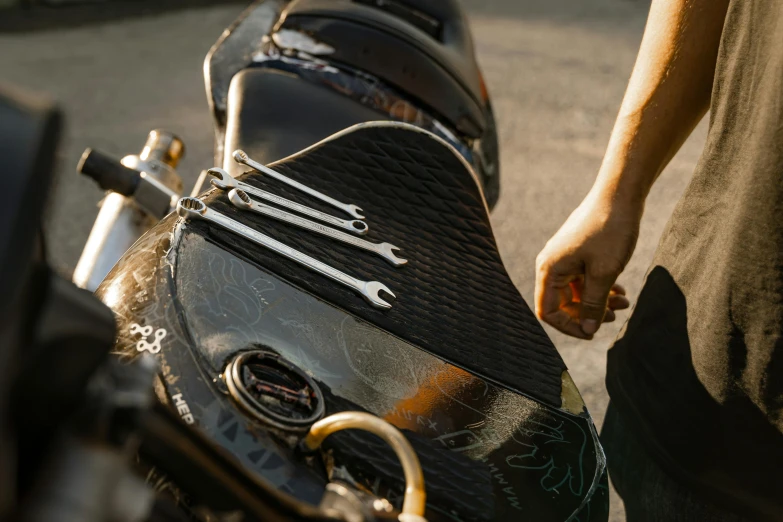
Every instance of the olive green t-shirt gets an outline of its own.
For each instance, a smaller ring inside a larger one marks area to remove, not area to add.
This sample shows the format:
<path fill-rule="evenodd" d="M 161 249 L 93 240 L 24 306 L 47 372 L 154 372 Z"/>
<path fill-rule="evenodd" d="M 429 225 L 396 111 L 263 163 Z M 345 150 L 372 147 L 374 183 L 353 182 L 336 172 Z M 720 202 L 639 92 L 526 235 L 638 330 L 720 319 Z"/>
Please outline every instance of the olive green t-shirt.
<path fill-rule="evenodd" d="M 783 0 L 731 0 L 723 31 L 712 94 L 709 132 L 706 145 L 691 182 L 667 226 L 634 311 L 609 354 L 607 388 L 620 413 L 664 469 L 713 500 L 759 519 L 783 520 Z"/>

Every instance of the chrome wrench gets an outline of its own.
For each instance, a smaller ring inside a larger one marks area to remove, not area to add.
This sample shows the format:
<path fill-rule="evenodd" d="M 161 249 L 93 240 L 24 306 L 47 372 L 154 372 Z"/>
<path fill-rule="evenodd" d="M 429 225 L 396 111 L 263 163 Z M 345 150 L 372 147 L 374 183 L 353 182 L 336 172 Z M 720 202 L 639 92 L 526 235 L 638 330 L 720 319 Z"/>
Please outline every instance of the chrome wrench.
<path fill-rule="evenodd" d="M 197 198 L 185 197 L 179 200 L 177 204 L 177 212 L 179 216 L 187 220 L 205 220 L 236 234 L 256 244 L 269 249 L 335 281 L 339 282 L 352 289 L 360 295 L 373 306 L 382 309 L 390 309 L 391 305 L 379 297 L 381 289 L 393 297 L 396 296 L 383 284 L 376 281 L 365 281 L 359 280 L 290 247 L 282 243 L 207 207 L 207 205 Z"/>
<path fill-rule="evenodd" d="M 228 197 L 230 201 L 235 207 L 261 214 L 337 240 L 364 250 L 372 252 L 382 257 L 395 266 L 400 266 L 406 264 L 407 260 L 397 257 L 392 251 L 400 249 L 389 243 L 375 243 L 359 238 L 310 220 L 252 200 L 246 192 L 236 187 L 229 192 Z"/>
<path fill-rule="evenodd" d="M 213 187 L 228 191 L 238 188 L 252 195 L 300 213 L 329 224 L 352 232 L 359 235 L 363 235 L 367 233 L 368 227 L 364 221 L 358 220 L 344 220 L 331 215 L 292 201 L 255 187 L 246 183 L 238 181 L 224 170 L 216 167 L 208 170 L 207 173 L 215 179 L 209 180 Z"/>
<path fill-rule="evenodd" d="M 269 176 L 293 187 L 343 211 L 358 219 L 365 219 L 360 213 L 362 209 L 356 205 L 352 204 L 343 203 L 333 198 L 292 179 L 269 168 L 253 160 L 242 150 L 235 150 L 232 155 L 233 159 L 237 162 Z"/>

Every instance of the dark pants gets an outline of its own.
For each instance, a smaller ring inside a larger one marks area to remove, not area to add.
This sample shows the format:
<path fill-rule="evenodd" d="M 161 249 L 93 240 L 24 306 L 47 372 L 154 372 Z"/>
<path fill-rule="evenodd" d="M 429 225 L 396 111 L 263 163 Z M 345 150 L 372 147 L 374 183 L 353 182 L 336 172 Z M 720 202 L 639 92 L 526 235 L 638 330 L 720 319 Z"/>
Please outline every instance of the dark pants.
<path fill-rule="evenodd" d="M 718 507 L 696 496 L 685 486 L 677 482 L 664 473 L 641 445 L 625 427 L 616 409 L 610 404 L 607 411 L 600 437 L 607 456 L 610 479 L 625 505 L 627 522 L 744 522 L 748 520 Z"/>

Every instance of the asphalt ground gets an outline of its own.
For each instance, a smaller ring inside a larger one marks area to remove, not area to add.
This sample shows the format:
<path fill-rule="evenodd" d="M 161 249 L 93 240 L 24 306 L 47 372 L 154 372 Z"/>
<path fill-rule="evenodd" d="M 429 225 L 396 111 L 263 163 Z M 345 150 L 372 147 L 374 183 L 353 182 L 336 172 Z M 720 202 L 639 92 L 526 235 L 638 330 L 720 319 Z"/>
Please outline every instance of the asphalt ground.
<path fill-rule="evenodd" d="M 467 0 L 478 56 L 492 97 L 498 122 L 501 147 L 502 196 L 491 218 L 504 262 L 524 298 L 532 304 L 535 256 L 588 191 L 599 166 L 640 42 L 649 3 L 641 0 Z M 160 127 L 179 133 L 187 145 L 187 154 L 179 169 L 187 188 L 194 182 L 201 169 L 212 166 L 213 133 L 204 90 L 202 64 L 207 50 L 244 6 L 240 3 L 210 5 L 205 1 L 185 9 L 170 2 L 157 9 L 86 7 L 31 13 L 15 18 L 0 16 L 0 80 L 27 90 L 46 93 L 61 103 L 68 120 L 58 162 L 59 180 L 47 220 L 49 257 L 60 272 L 72 272 L 98 210 L 96 205 L 103 194 L 92 182 L 77 175 L 74 168 L 85 146 L 120 155 L 138 152 L 149 130 Z M 703 121 L 657 182 L 649 197 L 636 251 L 620 280 L 634 302 L 666 221 L 688 181 L 703 146 L 706 128 Z M 548 328 L 599 427 L 608 401 L 604 384 L 606 352 L 628 314 L 621 314 L 619 321 L 603 327 L 591 342 L 573 340 Z M 612 521 L 624 520 L 621 503 L 613 493 Z"/>

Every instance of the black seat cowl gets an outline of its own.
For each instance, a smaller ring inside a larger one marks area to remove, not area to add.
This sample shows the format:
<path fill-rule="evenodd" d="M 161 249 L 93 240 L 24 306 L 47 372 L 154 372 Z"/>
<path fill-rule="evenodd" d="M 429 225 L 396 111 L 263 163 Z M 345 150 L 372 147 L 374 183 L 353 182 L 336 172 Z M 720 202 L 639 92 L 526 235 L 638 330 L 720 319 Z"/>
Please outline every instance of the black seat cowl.
<path fill-rule="evenodd" d="M 335 49 L 328 59 L 344 63 L 378 77 L 409 94 L 433 110 L 459 131 L 474 139 L 480 137 L 486 127 L 486 119 L 484 114 L 482 81 L 473 51 L 473 45 L 467 21 L 458 9 L 452 9 L 450 17 L 431 6 L 424 6 L 435 16 L 441 16 L 442 27 L 437 38 L 405 20 L 382 9 L 348 0 L 295 0 L 284 12 L 275 30 L 285 29 L 302 31 Z"/>

